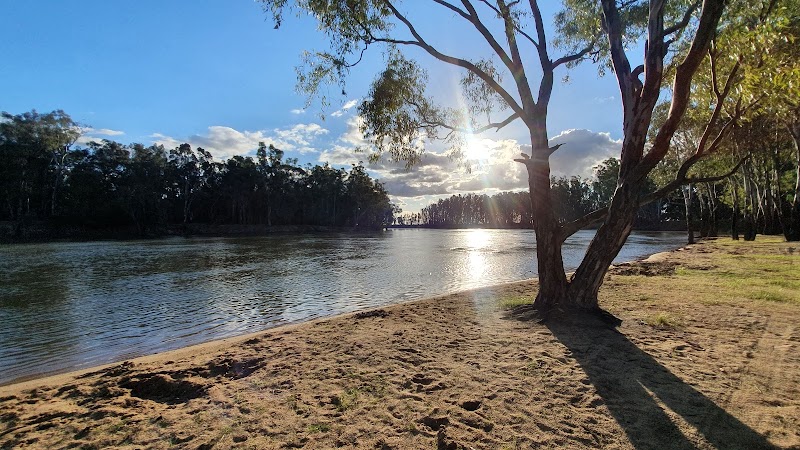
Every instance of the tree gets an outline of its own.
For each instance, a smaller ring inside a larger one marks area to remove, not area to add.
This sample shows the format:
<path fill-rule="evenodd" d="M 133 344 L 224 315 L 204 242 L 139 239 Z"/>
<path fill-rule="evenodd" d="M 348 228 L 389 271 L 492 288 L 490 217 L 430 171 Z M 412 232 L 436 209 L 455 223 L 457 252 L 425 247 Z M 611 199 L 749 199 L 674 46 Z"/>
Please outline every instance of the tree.
<path fill-rule="evenodd" d="M 123 207 L 135 225 L 139 234 L 143 236 L 153 229 L 166 223 L 166 209 L 165 200 L 168 190 L 167 182 L 168 160 L 167 153 L 162 145 L 153 145 L 147 148 L 140 144 L 132 144 L 132 153 L 126 173 L 123 195 Z"/>
<path fill-rule="evenodd" d="M 308 54 L 306 70 L 300 74 L 298 87 L 313 95 L 327 82 L 344 84 L 345 76 L 369 47 L 382 43 L 387 49 L 386 68 L 377 77 L 359 111 L 364 120 L 362 130 L 378 152 L 413 165 L 420 157 L 424 138 L 443 137 L 457 155 L 466 134 L 501 128 L 516 120 L 527 128 L 532 150 L 516 160 L 526 166 L 537 244 L 539 290 L 533 306 L 547 312 L 556 306 L 599 311 L 597 294 L 607 269 L 627 239 L 641 201 L 640 194 L 650 172 L 666 154 L 671 139 L 689 103 L 692 79 L 714 36 L 724 8 L 723 0 L 708 0 L 688 5 L 680 3 L 602 0 L 599 5 L 589 0 L 569 0 L 559 18 L 562 42 L 572 53 L 555 59 L 551 58 L 543 18 L 536 0 L 521 2 L 461 0 L 460 5 L 443 0 L 435 0 L 422 13 L 446 12 L 484 41 L 492 56 L 487 58 L 454 55 L 430 42 L 414 24 L 414 20 L 399 1 L 387 0 L 337 1 L 320 2 L 296 1 L 295 5 L 315 17 L 332 45 L 328 51 Z M 564 222 L 554 208 L 550 179 L 550 157 L 561 145 L 548 146 L 547 117 L 556 68 L 577 63 L 586 57 L 601 62 L 615 74 L 622 96 L 624 135 L 617 186 L 609 207 L 570 222 Z M 400 49 L 420 49 L 435 61 L 463 70 L 463 94 L 470 104 L 465 112 L 441 107 L 425 94 L 426 71 Z M 582 263 L 569 281 L 565 273 L 561 250 L 565 238 L 597 220 L 603 221 Z M 647 133 L 665 76 L 665 64 L 675 62 L 670 113 L 649 150 L 645 151 Z M 632 65 L 627 51 L 638 38 L 647 39 L 642 64 Z M 287 0 L 262 0 L 280 26 Z M 672 43 L 681 55 L 667 58 Z M 540 72 L 538 85 L 533 82 L 535 72 Z M 503 113 L 500 119 L 492 120 L 493 113 Z M 533 54 L 533 62 L 524 59 Z M 504 83 L 504 75 L 512 78 Z"/>
<path fill-rule="evenodd" d="M 786 219 L 784 226 L 784 233 L 787 240 L 794 241 L 800 240 L 800 99 L 800 51 L 796 42 L 800 37 L 800 6 L 796 0 L 773 0 L 766 2 L 767 14 L 762 15 L 761 20 L 762 26 L 745 28 L 737 36 L 749 46 L 750 50 L 741 60 L 745 70 L 743 85 L 744 94 L 753 97 L 765 97 L 760 103 L 760 110 L 755 112 L 778 120 L 786 128 L 793 143 L 794 187 L 787 191 L 788 200 L 784 206 Z"/>
<path fill-rule="evenodd" d="M 594 168 L 596 180 L 592 184 L 593 199 L 595 209 L 599 209 L 608 206 L 613 196 L 616 187 L 619 170 L 619 159 L 615 158 L 607 158 Z"/>
<path fill-rule="evenodd" d="M 184 225 L 191 221 L 192 204 L 198 192 L 203 186 L 212 172 L 213 160 L 211 154 L 199 146 L 196 151 L 192 149 L 190 144 L 184 143 L 175 148 L 170 150 L 168 159 L 170 171 L 169 177 L 173 180 L 176 197 L 182 202 L 182 221 Z"/>
<path fill-rule="evenodd" d="M 3 211 L 0 215 L 15 220 L 25 217 L 46 217 L 56 215 L 70 149 L 80 135 L 80 127 L 64 111 L 58 110 L 45 114 L 41 114 L 34 110 L 22 114 L 14 115 L 3 111 L 0 116 L 0 158 L 4 162 L 0 168 L 0 194 L 3 204 Z"/>

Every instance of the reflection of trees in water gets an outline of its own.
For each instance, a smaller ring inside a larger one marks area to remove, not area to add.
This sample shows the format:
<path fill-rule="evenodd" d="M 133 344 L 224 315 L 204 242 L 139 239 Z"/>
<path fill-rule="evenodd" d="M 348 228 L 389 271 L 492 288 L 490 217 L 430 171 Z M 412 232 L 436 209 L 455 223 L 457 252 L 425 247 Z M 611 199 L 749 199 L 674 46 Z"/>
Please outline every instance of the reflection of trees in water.
<path fill-rule="evenodd" d="M 72 291 L 75 287 L 71 275 L 70 261 L 64 259 L 59 244 L 43 244 L 41 245 L 10 246 L 4 248 L 0 257 L 0 337 L 0 382 L 8 381 L 28 374 L 33 370 L 41 372 L 51 372 L 73 364 L 71 357 L 79 348 L 80 318 L 75 316 Z"/>

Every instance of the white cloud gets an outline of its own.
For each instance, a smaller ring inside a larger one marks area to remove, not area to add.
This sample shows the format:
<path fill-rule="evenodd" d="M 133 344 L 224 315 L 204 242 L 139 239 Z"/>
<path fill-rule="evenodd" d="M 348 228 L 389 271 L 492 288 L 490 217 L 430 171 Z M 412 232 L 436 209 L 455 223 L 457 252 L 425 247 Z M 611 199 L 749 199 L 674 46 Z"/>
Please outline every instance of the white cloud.
<path fill-rule="evenodd" d="M 100 129 L 94 129 L 90 128 L 87 130 L 87 134 L 99 135 L 108 136 L 113 136 L 124 135 L 126 132 L 121 131 L 104 128 Z"/>
<path fill-rule="evenodd" d="M 593 175 L 593 167 L 598 163 L 610 157 L 619 157 L 622 141 L 612 139 L 609 133 L 603 132 L 594 132 L 584 129 L 564 130 L 561 134 L 550 139 L 550 145 L 563 144 L 551 157 L 551 169 L 555 176 L 571 176 L 575 175 L 590 179 Z"/>
<path fill-rule="evenodd" d="M 109 137 L 124 135 L 126 134 L 125 132 L 106 128 L 98 129 L 90 127 L 84 127 L 79 129 L 81 135 L 76 142 L 83 145 L 93 141 L 101 141 Z"/>
<path fill-rule="evenodd" d="M 459 193 L 480 192 L 492 193 L 502 191 L 523 189 L 527 187 L 524 168 L 513 160 L 520 152 L 519 146 L 515 140 L 497 140 L 485 139 L 479 142 L 487 149 L 489 157 L 480 164 L 474 164 L 471 171 L 459 166 L 459 161 L 451 159 L 441 151 L 428 150 L 422 154 L 420 163 L 410 169 L 405 169 L 405 163 L 394 161 L 384 158 L 375 163 L 365 164 L 370 172 L 384 183 L 389 194 L 397 200 L 406 199 L 412 204 L 416 204 L 425 196 L 445 196 Z M 360 118 L 354 117 L 348 121 L 348 128 L 338 139 L 339 143 L 320 153 L 319 161 L 330 163 L 335 166 L 346 166 L 368 160 L 369 153 L 356 151 L 357 148 L 370 148 L 358 129 Z"/>
<path fill-rule="evenodd" d="M 591 100 L 595 103 L 601 104 L 611 102 L 612 102 L 617 98 L 613 95 L 606 97 L 595 97 Z"/>
<path fill-rule="evenodd" d="M 313 139 L 318 136 L 328 134 L 330 131 L 315 123 L 309 124 L 298 124 L 288 129 L 275 129 L 273 131 L 278 138 L 303 146 L 308 146 Z"/>
<path fill-rule="evenodd" d="M 336 166 L 347 166 L 363 161 L 372 174 L 383 182 L 396 203 L 403 203 L 408 211 L 415 211 L 438 198 L 461 193 L 485 193 L 491 195 L 498 192 L 528 189 L 527 174 L 523 165 L 514 161 L 522 151 L 530 153 L 530 145 L 521 145 L 514 139 L 480 139 L 479 143 L 487 150 L 488 156 L 484 161 L 472 164 L 472 170 L 468 172 L 459 166 L 459 162 L 450 159 L 443 152 L 430 150 L 423 153 L 421 163 L 407 171 L 403 163 L 384 160 L 367 165 L 368 153 L 355 151 L 357 147 L 368 148 L 368 142 L 364 140 L 358 128 L 361 120 L 356 116 L 348 121 L 348 128 L 338 139 L 338 143 L 320 153 L 319 162 L 328 162 Z M 551 167 L 553 176 L 567 176 L 578 175 L 584 178 L 592 178 L 593 166 L 607 158 L 619 155 L 621 141 L 612 139 L 608 133 L 600 133 L 584 130 L 573 129 L 564 131 L 550 140 L 550 145 L 564 144 L 551 158 Z"/>
<path fill-rule="evenodd" d="M 350 100 L 343 105 L 342 108 L 332 113 L 331 116 L 336 117 L 340 117 L 342 116 L 348 111 L 357 105 L 359 101 L 359 99 L 352 99 L 354 100 Z"/>
<path fill-rule="evenodd" d="M 311 145 L 317 137 L 328 133 L 328 130 L 315 123 L 308 124 L 298 124 L 289 128 L 266 131 L 240 131 L 230 127 L 220 126 L 209 126 L 206 134 L 199 134 L 190 136 L 184 139 L 178 139 L 158 133 L 151 135 L 154 143 L 163 145 L 169 149 L 176 147 L 182 143 L 188 143 L 195 147 L 202 147 L 208 151 L 218 160 L 225 160 L 235 155 L 243 155 L 252 154 L 257 148 L 259 142 L 263 142 L 267 145 L 272 145 L 285 151 L 293 151 L 299 153 L 307 153 L 319 151 Z"/>
<path fill-rule="evenodd" d="M 359 116 L 355 116 L 348 119 L 346 123 L 347 127 L 345 133 L 340 136 L 338 140 L 346 144 L 357 147 L 364 147 L 369 146 L 369 142 L 365 138 L 361 130 L 364 123 L 363 117 Z"/>
<path fill-rule="evenodd" d="M 291 114 L 298 115 L 304 114 L 306 111 L 305 109 L 293 109 L 289 112 L 291 112 Z"/>

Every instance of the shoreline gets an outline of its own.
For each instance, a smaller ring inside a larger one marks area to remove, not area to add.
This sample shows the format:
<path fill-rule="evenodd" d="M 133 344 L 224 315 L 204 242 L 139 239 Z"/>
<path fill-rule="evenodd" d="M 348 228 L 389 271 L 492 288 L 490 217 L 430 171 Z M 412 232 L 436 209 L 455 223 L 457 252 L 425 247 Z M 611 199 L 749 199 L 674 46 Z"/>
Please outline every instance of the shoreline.
<path fill-rule="evenodd" d="M 438 294 L 432 296 L 390 303 L 382 306 L 372 307 L 344 313 L 287 323 L 273 327 L 238 335 L 201 342 L 169 350 L 127 358 L 118 359 L 102 364 L 76 369 L 57 370 L 49 373 L 34 374 L 5 382 L 0 382 L 0 397 L 4 388 L 24 384 L 35 387 L 40 380 L 57 379 L 71 375 L 79 375 L 102 370 L 129 361 L 134 362 L 145 359 L 151 359 L 160 355 L 165 355 L 209 347 L 215 347 L 224 343 L 235 344 L 272 330 L 278 330 L 287 327 L 293 327 L 336 318 L 349 316 L 378 309 L 417 302 L 428 301 L 444 297 L 461 294 L 467 294 L 480 290 L 500 288 L 504 286 L 520 283 L 537 283 L 537 275 L 531 278 L 505 282 L 464 290 L 460 290 Z M 618 263 L 613 265 L 627 264 L 645 261 L 657 255 L 667 254 L 684 249 L 686 245 L 667 251 L 659 252 L 631 260 Z M 567 277 L 571 276 L 573 272 L 566 272 Z"/>
<path fill-rule="evenodd" d="M 191 354 L 206 350 L 217 350 L 226 345 L 234 345 L 273 332 L 282 332 L 305 326 L 312 326 L 316 323 L 337 319 L 343 319 L 368 312 L 399 306 L 409 305 L 420 302 L 430 302 L 450 296 L 462 294 L 466 295 L 473 294 L 479 291 L 496 289 L 521 284 L 536 284 L 536 278 L 505 282 L 482 287 L 445 293 L 429 297 L 407 300 L 380 306 L 372 307 L 344 313 L 284 324 L 261 330 L 220 339 L 216 339 L 160 352 L 123 359 L 89 367 L 42 375 L 6 383 L 0 383 L 0 398 L 6 390 L 29 389 L 51 382 L 58 383 L 68 378 L 74 378 L 89 373 L 101 371 L 127 362 L 136 363 L 146 363 L 177 358 L 184 354 Z M 643 261 L 652 256 L 667 252 L 660 252 L 635 261 Z"/>
<path fill-rule="evenodd" d="M 601 306 L 624 321 L 616 330 L 584 324 L 540 324 L 517 318 L 502 305 L 534 293 L 534 281 L 513 282 L 294 324 L 90 369 L 0 387 L 0 449 L 9 448 L 305 448 L 422 449 L 615 448 L 629 450 L 645 448 L 762 449 L 800 448 L 800 290 L 799 244 L 766 240 L 753 243 L 709 241 L 614 267 L 601 290 Z"/>

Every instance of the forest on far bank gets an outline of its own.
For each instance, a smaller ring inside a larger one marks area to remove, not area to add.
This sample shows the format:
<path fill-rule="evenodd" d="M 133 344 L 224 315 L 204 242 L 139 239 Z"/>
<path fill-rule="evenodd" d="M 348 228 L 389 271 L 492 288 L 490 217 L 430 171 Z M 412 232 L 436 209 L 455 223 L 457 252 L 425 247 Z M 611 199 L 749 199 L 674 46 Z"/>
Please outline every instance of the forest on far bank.
<path fill-rule="evenodd" d="M 85 146 L 75 145 L 81 129 L 63 110 L 42 114 L 31 111 L 15 115 L 3 112 L 0 124 L 0 221 L 5 223 L 0 238 L 11 240 L 106 236 L 110 233 L 118 237 L 157 236 L 166 233 L 168 227 L 185 229 L 188 224 L 345 227 L 357 229 L 381 228 L 391 223 L 394 209 L 382 184 L 371 178 L 362 165 L 354 165 L 348 170 L 327 165 L 299 166 L 296 159 L 286 158 L 280 149 L 260 143 L 255 157 L 235 156 L 225 161 L 215 161 L 207 150 L 184 144 L 169 150 L 160 145 L 124 144 L 109 140 L 89 143 Z"/>

